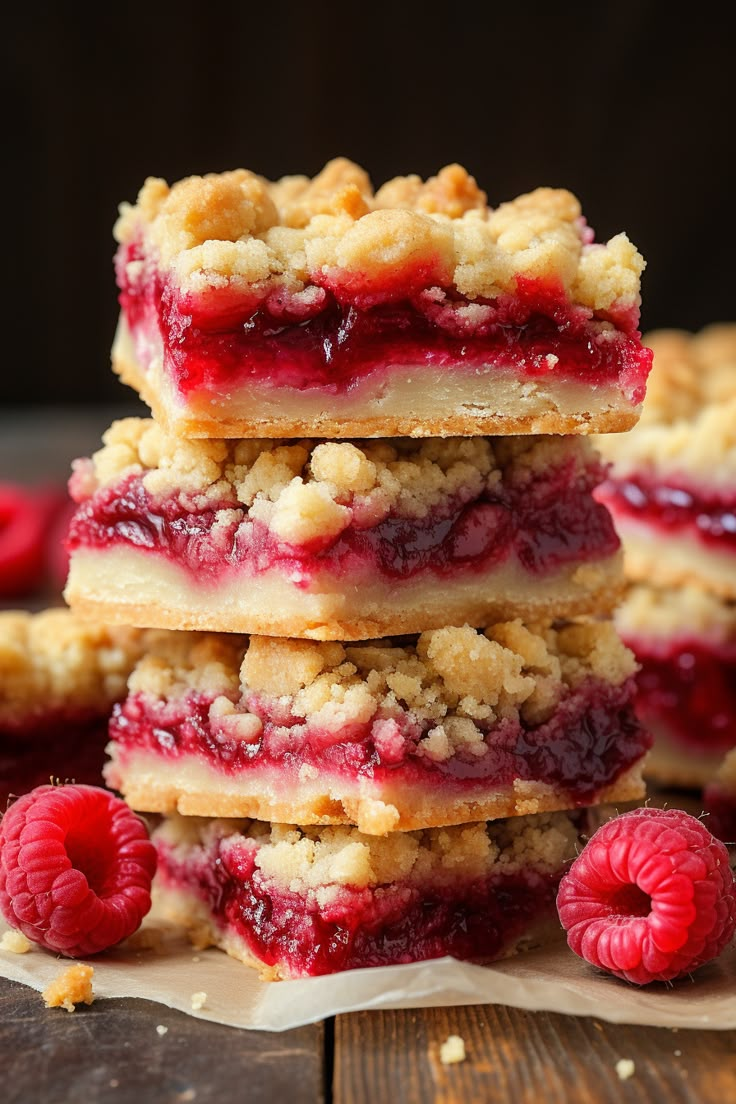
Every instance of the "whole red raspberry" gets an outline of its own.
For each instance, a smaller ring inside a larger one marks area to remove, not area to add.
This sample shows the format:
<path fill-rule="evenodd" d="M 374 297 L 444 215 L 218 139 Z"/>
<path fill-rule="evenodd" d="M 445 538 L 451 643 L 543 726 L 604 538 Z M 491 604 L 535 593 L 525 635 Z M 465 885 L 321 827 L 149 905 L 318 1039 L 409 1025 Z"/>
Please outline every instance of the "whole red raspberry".
<path fill-rule="evenodd" d="M 99 787 L 82 785 L 40 786 L 16 801 L 0 820 L 0 910 L 7 922 L 31 940 L 52 951 L 72 957 L 84 957 L 103 951 L 136 931 L 151 905 L 150 888 L 156 865 L 155 851 L 144 824 L 119 798 Z"/>
<path fill-rule="evenodd" d="M 561 881 L 557 902 L 560 919 L 572 950 L 588 962 L 639 986 L 654 981 L 667 981 L 685 975 L 718 956 L 732 938 L 736 921 L 736 895 L 727 850 L 697 819 L 680 810 L 640 808 L 612 819 L 596 831 Z"/>

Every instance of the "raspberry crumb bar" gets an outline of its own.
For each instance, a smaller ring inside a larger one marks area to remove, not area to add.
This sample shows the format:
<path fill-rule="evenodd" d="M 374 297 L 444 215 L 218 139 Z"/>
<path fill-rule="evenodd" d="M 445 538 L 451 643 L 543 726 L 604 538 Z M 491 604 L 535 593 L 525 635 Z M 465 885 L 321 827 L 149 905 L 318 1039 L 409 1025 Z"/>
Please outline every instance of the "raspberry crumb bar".
<path fill-rule="evenodd" d="M 364 639 L 467 622 L 481 625 L 507 617 L 547 619 L 610 610 L 620 596 L 622 580 L 619 542 L 608 511 L 591 493 L 604 474 L 597 454 L 583 438 L 538 437 L 357 441 L 182 440 L 166 433 L 151 420 L 129 419 L 113 424 L 93 460 L 78 461 L 69 488 L 80 507 L 68 531 L 71 562 L 66 598 L 75 609 L 107 621 L 168 628 L 242 632 L 330 640 Z"/>
<path fill-rule="evenodd" d="M 152 635 L 128 628 L 112 628 L 83 622 L 66 609 L 50 609 L 34 615 L 24 611 L 0 612 L 0 811 L 11 792 L 18 794 L 45 782 L 52 776 L 101 784 L 108 720 L 113 704 L 125 695 L 126 681 Z"/>
<path fill-rule="evenodd" d="M 636 710 L 643 725 L 654 735 L 655 741 L 646 766 L 647 775 L 661 784 L 700 788 L 713 776 L 725 752 L 736 745 L 736 606 L 693 586 L 665 589 L 633 585 L 615 618 L 622 638 L 636 656 L 640 669 L 637 677 Z"/>
<path fill-rule="evenodd" d="M 605 432 L 625 429 L 636 423 L 651 358 L 638 333 L 642 257 L 622 232 L 605 244 L 596 243 L 575 197 L 568 192 L 544 187 L 492 209 L 471 175 L 452 164 L 424 183 L 417 176 L 397 177 L 375 192 L 366 173 L 352 162 L 337 158 L 313 179 L 294 175 L 273 183 L 245 170 L 187 178 L 170 187 L 162 179 L 147 179 L 134 207 L 124 203 L 115 229 L 121 320 L 112 356 L 115 370 L 145 398 L 159 420 L 186 437 L 352 437 Z"/>
<path fill-rule="evenodd" d="M 366 836 L 350 826 L 315 829 L 251 822 L 172 817 L 153 832 L 159 860 L 154 886 L 159 912 L 190 928 L 199 944 L 207 939 L 271 979 L 320 975 L 353 968 L 405 963 L 448 955 L 490 962 L 559 932 L 555 906 L 556 889 L 565 867 L 575 855 L 581 817 L 559 813 L 392 835 L 383 839 Z"/>
<path fill-rule="evenodd" d="M 589 622 L 534 629 L 515 621 L 497 624 L 480 633 L 468 626 L 428 631 L 415 640 L 383 641 L 353 645 L 252 637 L 249 641 L 228 635 L 169 634 L 170 649 L 143 659 L 130 678 L 128 699 L 116 707 L 111 722 L 107 780 L 138 811 L 245 817 L 299 824 L 352 823 L 368 835 L 642 798 L 641 763 L 651 740 L 635 719 L 631 702 L 635 662 L 608 622 Z"/>
<path fill-rule="evenodd" d="M 640 424 L 626 437 L 608 436 L 597 439 L 604 456 L 614 463 L 610 478 L 600 489 L 599 495 L 611 510 L 626 549 L 626 571 L 631 579 L 665 587 L 694 582 L 727 599 L 736 599 L 736 324 L 714 325 L 693 336 L 679 331 L 657 331 L 647 338 L 656 359 Z"/>

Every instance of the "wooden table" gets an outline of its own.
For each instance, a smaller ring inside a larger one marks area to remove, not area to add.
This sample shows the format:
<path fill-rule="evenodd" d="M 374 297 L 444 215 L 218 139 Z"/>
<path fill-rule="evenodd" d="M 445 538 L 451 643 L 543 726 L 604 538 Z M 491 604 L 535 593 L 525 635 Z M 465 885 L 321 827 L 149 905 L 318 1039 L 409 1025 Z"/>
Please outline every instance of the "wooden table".
<path fill-rule="evenodd" d="M 113 1100 L 117 1104 L 229 1104 L 230 1100 L 252 1104 L 312 1104 L 323 1101 L 338 1104 L 443 1104 L 595 1102 L 679 1102 L 725 1104 L 736 1099 L 736 1032 L 682 1031 L 613 1025 L 597 1020 L 491 1006 L 347 1014 L 321 1024 L 277 1034 L 249 1032 L 208 1023 L 148 1001 L 101 1000 L 70 1015 L 62 1010 L 46 1010 L 37 992 L 0 979 L 0 1096 L 3 1104 L 94 1104 Z M 94 447 L 112 412 L 77 411 L 5 415 L 0 422 L 0 478 L 65 478 L 70 459 Z M 438 1048 L 450 1033 L 464 1037 L 467 1061 L 447 1068 L 439 1063 Z M 636 1073 L 624 1082 L 616 1074 L 616 1062 L 631 1058 Z"/>

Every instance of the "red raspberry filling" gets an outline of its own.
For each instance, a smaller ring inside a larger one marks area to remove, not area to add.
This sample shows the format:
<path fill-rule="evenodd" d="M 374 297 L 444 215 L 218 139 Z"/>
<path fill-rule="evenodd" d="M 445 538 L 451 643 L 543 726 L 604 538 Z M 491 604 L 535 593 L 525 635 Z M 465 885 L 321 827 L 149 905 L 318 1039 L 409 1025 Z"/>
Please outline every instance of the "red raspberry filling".
<path fill-rule="evenodd" d="M 625 643 L 635 654 L 641 668 L 636 678 L 635 708 L 642 724 L 666 731 L 668 737 L 690 751 L 702 750 L 712 754 L 725 752 L 736 744 L 736 646 L 685 637 L 663 641 L 622 634 Z"/>
<path fill-rule="evenodd" d="M 120 799 L 100 788 L 89 786 L 41 786 L 17 800 L 0 820 L 0 911 L 8 923 L 34 942 L 51 951 L 73 957 L 85 957 L 107 949 L 135 932 L 151 906 L 150 889 L 156 865 L 156 854 L 144 824 Z"/>
<path fill-rule="evenodd" d="M 561 882 L 557 903 L 559 915 L 572 950 L 589 963 L 637 985 L 683 977 L 718 956 L 732 938 L 736 924 L 736 892 L 726 847 L 697 819 L 680 810 L 640 808 L 611 820 L 594 834 Z"/>
<path fill-rule="evenodd" d="M 615 517 L 622 517 L 661 530 L 663 534 L 686 535 L 719 552 L 736 554 L 736 492 L 729 488 L 723 490 L 698 488 L 684 480 L 663 482 L 652 476 L 642 472 L 623 479 L 610 479 L 604 482 L 596 493 L 598 498 L 607 505 Z"/>
<path fill-rule="evenodd" d="M 158 272 L 138 241 L 120 247 L 115 261 L 121 308 L 139 348 L 149 348 L 163 338 L 165 371 L 181 395 L 216 393 L 250 381 L 297 390 L 315 388 L 342 394 L 361 379 L 399 365 L 469 371 L 489 365 L 529 378 L 550 374 L 595 385 L 618 380 L 632 404 L 642 402 L 652 354 L 641 346 L 636 310 L 625 311 L 595 319 L 592 312 L 569 301 L 561 284 L 518 276 L 515 294 L 477 303 L 479 319 L 471 325 L 456 309 L 469 302 L 454 291 L 421 286 L 427 274 L 414 271 L 364 295 L 357 285 L 325 277 L 325 287 L 314 287 L 309 307 L 283 290 L 258 303 L 252 294 L 229 291 L 207 299 L 183 294 Z M 619 328 L 601 333 L 599 321 L 612 321 Z M 548 355 L 558 358 L 551 368 Z"/>
<path fill-rule="evenodd" d="M 492 960 L 498 956 L 533 924 L 554 916 L 554 902 L 559 876 L 528 871 L 450 885 L 415 886 L 398 882 L 376 888 L 341 886 L 330 894 L 329 903 L 319 906 L 314 894 L 307 896 L 274 886 L 255 866 L 257 846 L 248 840 L 235 847 L 222 848 L 218 840 L 209 850 L 187 855 L 184 861 L 171 849 L 159 842 L 159 880 L 164 887 L 188 889 L 207 905 L 217 925 L 232 931 L 259 960 L 269 966 L 281 966 L 290 976 L 314 976 L 355 968 L 406 963 L 451 955 L 460 959 Z"/>
<path fill-rule="evenodd" d="M 421 728 L 407 713 L 387 719 L 381 716 L 363 724 L 346 726 L 343 732 L 320 731 L 276 701 L 248 696 L 247 709 L 262 718 L 263 731 L 251 742 L 232 737 L 224 724 L 209 721 L 210 697 L 195 692 L 169 703 L 140 693 L 114 708 L 109 731 L 122 765 L 127 751 L 142 749 L 171 762 L 194 756 L 228 778 L 260 771 L 289 775 L 298 786 L 299 769 L 305 764 L 352 783 L 362 778 L 393 787 L 399 780 L 443 789 L 450 796 L 487 792 L 489 783 L 510 787 L 516 779 L 541 781 L 567 793 L 571 805 L 586 805 L 640 759 L 652 741 L 633 716 L 630 683 L 615 687 L 590 680 L 564 699 L 550 720 L 533 728 L 506 720 L 488 729 L 488 750 L 482 757 L 461 751 L 445 762 L 436 762 L 420 753 L 419 742 L 431 725 Z"/>
<path fill-rule="evenodd" d="M 462 569 L 482 571 L 515 555 L 526 571 L 538 575 L 574 563 L 613 555 L 620 545 L 608 510 L 594 499 L 591 492 L 599 480 L 600 470 L 595 464 L 581 477 L 573 477 L 571 462 L 543 473 L 532 485 L 521 482 L 475 498 L 450 500 L 423 520 L 393 515 L 369 529 L 351 525 L 334 539 L 296 546 L 280 541 L 263 522 L 250 520 L 236 502 L 223 501 L 219 508 L 238 512 L 227 527 L 221 526 L 212 534 L 215 509 L 185 510 L 175 497 L 154 499 L 145 489 L 140 476 L 133 474 L 117 484 L 103 488 L 81 504 L 69 528 L 68 548 L 106 548 L 119 543 L 167 557 L 199 578 L 214 578 L 231 569 L 255 575 L 276 569 L 299 581 L 295 585 L 306 588 L 321 569 L 348 580 L 368 565 L 386 579 L 411 578 L 423 572 L 442 578 Z"/>

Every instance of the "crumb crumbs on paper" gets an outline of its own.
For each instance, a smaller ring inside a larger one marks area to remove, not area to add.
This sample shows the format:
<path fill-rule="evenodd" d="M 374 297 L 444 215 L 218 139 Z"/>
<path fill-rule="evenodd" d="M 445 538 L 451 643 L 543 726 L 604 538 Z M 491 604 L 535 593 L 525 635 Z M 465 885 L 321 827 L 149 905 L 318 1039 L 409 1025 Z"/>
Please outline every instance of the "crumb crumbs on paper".
<path fill-rule="evenodd" d="M 675 1057 L 681 1057 L 683 1052 L 679 1049 L 675 1049 L 673 1053 Z"/>
<path fill-rule="evenodd" d="M 162 1037 L 166 1035 L 169 1030 L 167 1026 L 159 1023 L 156 1027 L 156 1031 L 158 1035 Z"/>
<path fill-rule="evenodd" d="M 90 1006 L 94 1000 L 92 980 L 94 973 L 94 968 L 85 964 L 77 963 L 67 969 L 54 980 L 43 990 L 42 994 L 46 1007 L 63 1007 L 69 1012 L 74 1012 L 77 1004 L 84 1003 Z"/>
<path fill-rule="evenodd" d="M 439 1053 L 440 1061 L 443 1065 L 448 1065 L 463 1062 L 466 1058 L 466 1053 L 464 1040 L 461 1036 L 455 1035 L 451 1035 L 441 1044 Z"/>
<path fill-rule="evenodd" d="M 24 954 L 30 951 L 33 945 L 21 932 L 14 930 L 7 930 L 0 939 L 0 950 L 11 952 L 17 954 Z"/>
<path fill-rule="evenodd" d="M 621 1059 L 617 1061 L 615 1068 L 618 1078 L 622 1081 L 627 1080 L 633 1076 L 635 1072 L 635 1064 L 633 1060 L 629 1059 Z"/>
<path fill-rule="evenodd" d="M 197 1011 L 202 1009 L 205 1005 L 207 998 L 207 994 L 203 991 L 192 993 L 191 1000 L 191 1006 L 193 1010 Z"/>

